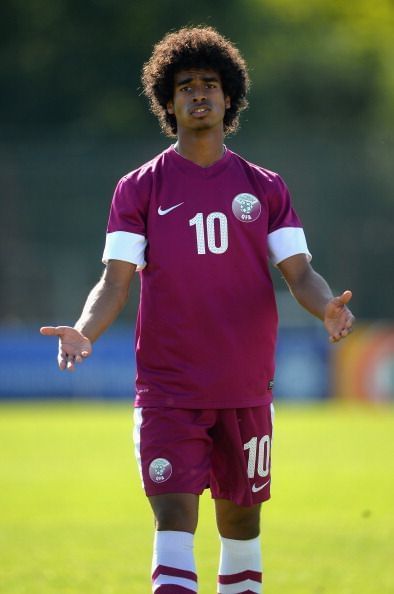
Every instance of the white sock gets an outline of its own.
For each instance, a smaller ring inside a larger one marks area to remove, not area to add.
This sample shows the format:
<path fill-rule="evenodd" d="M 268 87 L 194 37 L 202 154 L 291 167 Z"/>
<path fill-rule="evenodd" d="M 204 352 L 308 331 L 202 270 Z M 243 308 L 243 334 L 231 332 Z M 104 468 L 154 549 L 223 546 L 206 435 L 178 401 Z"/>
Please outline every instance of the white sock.
<path fill-rule="evenodd" d="M 193 594 L 197 592 L 197 578 L 195 565 L 193 548 L 194 542 L 194 535 L 188 532 L 178 531 L 155 531 L 152 565 L 152 591 L 156 594 Z"/>
<path fill-rule="evenodd" d="M 221 550 L 218 577 L 218 594 L 243 594 L 247 593 L 262 594 L 262 558 L 260 542 L 260 537 L 249 540 L 239 540 L 229 539 L 221 537 Z"/>

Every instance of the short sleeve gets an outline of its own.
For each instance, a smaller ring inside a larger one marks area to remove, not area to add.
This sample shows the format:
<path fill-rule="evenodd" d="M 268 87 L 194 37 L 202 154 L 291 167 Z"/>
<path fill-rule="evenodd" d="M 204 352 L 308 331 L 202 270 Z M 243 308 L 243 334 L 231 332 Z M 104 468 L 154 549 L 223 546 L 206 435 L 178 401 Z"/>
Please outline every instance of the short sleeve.
<path fill-rule="evenodd" d="M 112 201 L 107 229 L 106 241 L 102 260 L 106 265 L 110 259 L 120 260 L 132 263 L 137 265 L 137 269 L 141 269 L 146 265 L 145 256 L 145 249 L 147 244 L 146 231 L 146 218 L 144 200 L 141 192 L 138 187 L 138 179 L 132 174 L 121 179 L 116 187 Z"/>
<path fill-rule="evenodd" d="M 306 254 L 310 261 L 312 257 L 308 248 L 301 222 L 292 205 L 290 194 L 286 185 L 279 175 L 275 177 L 274 186 L 269 202 L 268 250 L 270 259 L 273 265 L 277 266 L 283 260 L 291 256 L 302 253 Z"/>

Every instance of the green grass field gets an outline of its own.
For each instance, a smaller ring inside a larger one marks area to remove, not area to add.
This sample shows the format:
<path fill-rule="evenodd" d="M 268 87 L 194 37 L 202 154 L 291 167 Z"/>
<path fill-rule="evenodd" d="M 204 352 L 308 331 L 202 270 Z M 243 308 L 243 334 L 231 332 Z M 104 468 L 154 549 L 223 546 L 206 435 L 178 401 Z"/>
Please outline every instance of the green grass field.
<path fill-rule="evenodd" d="M 131 407 L 124 404 L 5 404 L 0 406 L 0 594 L 149 594 L 152 519 L 139 482 L 131 443 Z M 394 411 L 391 407 L 351 409 L 333 405 L 294 407 L 277 405 L 274 440 L 272 500 L 263 507 L 263 548 L 265 571 L 265 594 L 388 594 L 394 592 L 394 574 L 392 567 L 394 547 Z M 214 594 L 218 547 L 210 498 L 206 493 L 201 500 L 200 524 L 196 540 L 196 553 L 200 583 L 200 594 Z"/>

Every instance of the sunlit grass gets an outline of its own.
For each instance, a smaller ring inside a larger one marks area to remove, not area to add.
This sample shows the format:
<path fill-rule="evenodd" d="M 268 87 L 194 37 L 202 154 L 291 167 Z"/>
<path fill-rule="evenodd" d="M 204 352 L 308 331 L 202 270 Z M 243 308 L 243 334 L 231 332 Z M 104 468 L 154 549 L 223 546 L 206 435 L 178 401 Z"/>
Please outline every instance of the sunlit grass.
<path fill-rule="evenodd" d="M 53 403 L 8 405 L 0 406 L 0 594 L 148 594 L 150 590 L 150 567 L 152 528 L 151 512 L 143 494 L 134 460 L 131 439 L 131 407 L 123 404 L 74 404 Z M 391 570 L 394 533 L 393 497 L 394 489 L 394 411 L 390 409 L 352 409 L 335 406 L 291 407 L 277 406 L 274 443 L 272 499 L 263 509 L 263 546 L 265 570 L 265 594 L 388 594 L 394 591 L 394 578 Z M 213 594 L 215 589 L 218 543 L 210 499 L 207 493 L 202 499 L 196 552 L 201 594 Z"/>

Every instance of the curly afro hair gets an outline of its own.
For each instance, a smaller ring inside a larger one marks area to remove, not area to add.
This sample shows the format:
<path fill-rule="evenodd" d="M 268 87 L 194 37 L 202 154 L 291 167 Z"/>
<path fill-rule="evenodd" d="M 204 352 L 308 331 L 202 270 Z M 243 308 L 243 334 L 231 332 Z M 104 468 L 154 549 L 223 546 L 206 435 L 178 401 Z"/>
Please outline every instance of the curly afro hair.
<path fill-rule="evenodd" d="M 167 103 L 173 98 L 175 73 L 183 69 L 198 68 L 212 69 L 219 74 L 225 96 L 229 96 L 231 100 L 231 107 L 226 110 L 224 118 L 224 133 L 228 134 L 236 131 L 239 125 L 240 112 L 248 106 L 246 95 L 250 85 L 246 62 L 233 44 L 217 32 L 214 28 L 206 26 L 186 27 L 174 32 L 169 33 L 159 42 L 155 46 L 149 60 L 144 64 L 142 72 L 142 79 L 143 90 L 149 101 L 152 112 L 158 117 L 162 130 L 167 136 L 174 137 L 177 132 L 177 125 L 175 116 L 167 112 Z"/>

